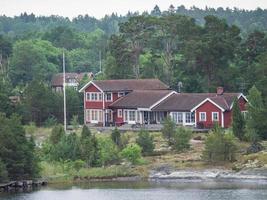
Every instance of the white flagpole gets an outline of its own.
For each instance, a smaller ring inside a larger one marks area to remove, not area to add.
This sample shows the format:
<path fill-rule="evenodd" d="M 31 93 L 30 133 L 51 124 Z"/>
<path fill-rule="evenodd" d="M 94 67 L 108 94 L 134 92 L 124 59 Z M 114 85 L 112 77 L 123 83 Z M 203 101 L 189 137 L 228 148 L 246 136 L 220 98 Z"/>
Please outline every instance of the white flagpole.
<path fill-rule="evenodd" d="M 65 84 L 66 80 L 65 77 L 66 79 L 65 74 L 65 54 L 63 49 L 63 88 L 64 104 L 64 128 L 65 132 L 67 131 L 67 127 L 66 112 L 66 97 Z"/>

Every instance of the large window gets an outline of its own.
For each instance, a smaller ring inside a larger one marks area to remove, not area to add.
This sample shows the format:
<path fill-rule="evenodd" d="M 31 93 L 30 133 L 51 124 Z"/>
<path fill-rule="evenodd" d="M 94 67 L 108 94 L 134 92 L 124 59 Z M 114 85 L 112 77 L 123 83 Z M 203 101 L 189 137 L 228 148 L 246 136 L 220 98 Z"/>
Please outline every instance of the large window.
<path fill-rule="evenodd" d="M 98 109 L 87 109 L 86 112 L 86 117 L 87 121 L 89 121 L 93 123 L 102 122 L 103 120 L 103 111 Z"/>
<path fill-rule="evenodd" d="M 129 111 L 129 121 L 135 121 L 136 119 L 136 112 L 134 111 Z"/>
<path fill-rule="evenodd" d="M 206 112 L 200 112 L 199 115 L 199 121 L 206 121 Z"/>
<path fill-rule="evenodd" d="M 105 97 L 106 95 L 106 101 L 112 101 L 112 93 L 108 92 L 110 93 L 106 93 Z"/>
<path fill-rule="evenodd" d="M 186 112 L 185 116 L 187 117 L 185 117 L 186 123 L 190 124 L 195 122 L 195 113 L 194 112 L 190 113 L 192 112 Z"/>
<path fill-rule="evenodd" d="M 117 112 L 117 117 L 121 118 L 122 116 L 122 109 L 118 109 Z"/>
<path fill-rule="evenodd" d="M 86 100 L 89 101 L 102 101 L 102 94 L 99 92 L 87 92 L 86 95 Z"/>
<path fill-rule="evenodd" d="M 172 117 L 173 115 L 173 121 L 177 124 L 182 124 L 183 122 L 183 113 L 181 112 L 173 112 Z"/>
<path fill-rule="evenodd" d="M 219 113 L 217 112 L 212 112 L 212 121 L 219 121 Z"/>

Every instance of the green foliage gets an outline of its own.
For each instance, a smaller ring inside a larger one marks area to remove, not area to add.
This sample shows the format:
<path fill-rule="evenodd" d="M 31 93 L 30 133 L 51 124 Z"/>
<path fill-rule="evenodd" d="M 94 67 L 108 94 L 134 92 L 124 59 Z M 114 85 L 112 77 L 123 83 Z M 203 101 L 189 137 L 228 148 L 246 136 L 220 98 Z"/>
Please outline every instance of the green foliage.
<path fill-rule="evenodd" d="M 175 150 L 179 151 L 183 151 L 189 148 L 190 148 L 190 146 L 189 142 L 191 138 L 192 134 L 192 131 L 189 129 L 182 127 L 178 127 L 180 128 L 177 128 L 175 133 L 174 136 L 174 142 L 173 146 Z"/>
<path fill-rule="evenodd" d="M 4 114 L 0 114 L 0 157 L 7 170 L 9 179 L 13 180 L 31 178 L 37 176 L 39 172 L 39 170 L 36 156 L 35 155 L 35 146 L 34 142 L 32 138 L 28 139 L 25 135 L 25 130 L 24 130 L 19 117 L 13 114 L 10 118 L 6 118 Z M 5 174 L 5 171 L 2 172 Z"/>
<path fill-rule="evenodd" d="M 8 181 L 8 172 L 5 165 L 0 158 L 0 183 L 2 183 Z"/>
<path fill-rule="evenodd" d="M 136 142 L 142 149 L 142 153 L 147 154 L 148 154 L 152 153 L 155 147 L 155 146 L 153 142 L 154 140 L 153 136 L 149 134 L 149 132 L 145 130 L 141 130 L 138 135 L 138 139 L 137 137 Z"/>
<path fill-rule="evenodd" d="M 58 68 L 59 62 L 58 58 L 60 54 L 60 50 L 54 47 L 50 42 L 42 40 L 21 40 L 23 41 L 18 41 L 14 44 L 12 58 L 11 57 L 10 75 L 13 84 L 24 83 L 28 83 L 34 79 L 45 80 L 50 80 L 53 74 L 58 72 Z"/>
<path fill-rule="evenodd" d="M 57 123 L 57 119 L 53 116 L 48 117 L 45 121 L 44 124 L 45 127 L 52 127 L 56 125 Z"/>
<path fill-rule="evenodd" d="M 98 141 L 100 153 L 100 161 L 102 166 L 107 166 L 105 165 L 111 164 L 117 161 L 118 161 L 118 149 L 114 142 L 110 139 L 112 138 L 106 138 L 102 137 L 104 138 L 99 138 Z"/>
<path fill-rule="evenodd" d="M 37 129 L 37 128 L 34 122 L 30 122 L 29 125 L 24 126 L 25 130 L 25 132 L 27 135 L 31 135 L 32 136 Z"/>
<path fill-rule="evenodd" d="M 235 142 L 235 138 L 232 133 L 224 133 L 222 129 L 216 129 L 209 133 L 209 134 L 205 142 L 205 148 L 203 154 L 204 159 L 210 162 L 230 161 L 234 161 L 235 160 L 235 156 L 237 149 L 236 143 Z"/>
<path fill-rule="evenodd" d="M 82 129 L 81 136 L 81 140 L 83 140 L 87 138 L 90 138 L 92 134 L 89 128 L 85 125 L 84 124 Z"/>
<path fill-rule="evenodd" d="M 80 127 L 79 126 L 78 115 L 73 115 L 71 120 L 70 123 L 75 131 L 76 130 Z"/>
<path fill-rule="evenodd" d="M 73 168 L 77 171 L 78 171 L 84 167 L 85 167 L 85 162 L 84 161 L 79 159 L 80 160 L 75 160 L 73 163 Z"/>
<path fill-rule="evenodd" d="M 133 164 L 137 164 L 139 159 L 141 158 L 141 155 L 142 149 L 139 145 L 135 144 L 130 144 L 132 145 L 129 145 L 122 150 L 121 154 L 123 158 L 124 158 Z"/>
<path fill-rule="evenodd" d="M 119 130 L 117 128 L 116 126 L 114 130 L 112 130 L 111 137 L 112 141 L 118 146 L 120 147 L 121 145 L 121 134 Z"/>
<path fill-rule="evenodd" d="M 176 128 L 175 124 L 169 116 L 165 119 L 165 120 L 163 124 L 164 125 L 162 131 L 163 136 L 168 140 L 168 144 L 171 145 L 172 143 L 171 139 L 172 139 L 174 135 L 176 130 L 174 129 Z"/>
<path fill-rule="evenodd" d="M 51 134 L 49 138 L 50 142 L 54 145 L 58 144 L 63 136 L 65 135 L 65 132 L 63 126 L 59 124 L 59 125 L 54 126 L 54 128 L 52 130 Z"/>
<path fill-rule="evenodd" d="M 262 97 L 260 91 L 254 86 L 249 90 L 248 101 L 249 99 L 248 109 L 246 133 L 249 138 L 253 140 L 259 139 L 259 138 L 263 139 L 267 139 L 267 126 L 266 113 L 266 109 L 264 106 Z M 255 141 L 250 141 L 253 142 L 257 142 Z"/>
<path fill-rule="evenodd" d="M 244 139 L 245 131 L 245 121 L 244 117 L 241 112 L 239 106 L 238 101 L 236 98 L 234 101 L 232 113 L 232 121 L 233 133 L 239 140 L 243 140 Z"/>

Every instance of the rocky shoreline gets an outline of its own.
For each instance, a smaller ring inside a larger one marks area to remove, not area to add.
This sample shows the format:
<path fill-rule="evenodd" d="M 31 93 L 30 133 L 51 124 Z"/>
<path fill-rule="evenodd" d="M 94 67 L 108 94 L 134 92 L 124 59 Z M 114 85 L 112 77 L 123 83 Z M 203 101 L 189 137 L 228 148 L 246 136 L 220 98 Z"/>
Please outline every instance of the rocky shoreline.
<path fill-rule="evenodd" d="M 258 169 L 248 169 L 237 172 L 230 170 L 213 169 L 197 170 L 177 170 L 173 171 L 167 170 L 160 170 L 162 171 L 155 170 L 151 171 L 149 178 L 150 181 L 165 180 L 204 180 L 202 181 L 209 180 L 218 180 L 218 181 L 222 180 L 226 181 L 229 180 L 233 180 L 248 181 L 246 180 L 255 181 L 263 181 L 267 183 L 267 168 L 260 168 Z"/>
<path fill-rule="evenodd" d="M 18 191 L 27 191 L 33 189 L 34 187 L 38 187 L 47 185 L 47 181 L 43 180 L 22 180 L 20 181 L 11 181 L 7 183 L 0 183 L 0 192 Z"/>

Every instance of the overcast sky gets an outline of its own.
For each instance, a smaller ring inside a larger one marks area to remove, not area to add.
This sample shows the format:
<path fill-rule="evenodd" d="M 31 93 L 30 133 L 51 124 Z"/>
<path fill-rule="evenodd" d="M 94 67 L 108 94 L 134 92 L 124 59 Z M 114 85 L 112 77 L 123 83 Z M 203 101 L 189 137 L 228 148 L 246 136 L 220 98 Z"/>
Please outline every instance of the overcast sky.
<path fill-rule="evenodd" d="M 188 8 L 194 5 L 201 8 L 205 8 L 205 6 L 217 8 L 218 7 L 228 7 L 232 8 L 234 7 L 248 9 L 250 10 L 259 7 L 263 9 L 267 9 L 267 0 L 0 0 L 0 15 L 4 15 L 11 16 L 18 15 L 23 12 L 32 13 L 36 15 L 51 15 L 51 14 L 69 17 L 72 18 L 80 14 L 87 14 L 94 17 L 98 18 L 102 18 L 106 14 L 110 14 L 113 12 L 120 14 L 126 14 L 129 10 L 133 12 L 136 11 L 142 12 L 145 11 L 151 11 L 155 5 L 159 6 L 161 10 L 166 10 L 172 4 L 176 7 L 180 5 L 184 5 Z"/>

